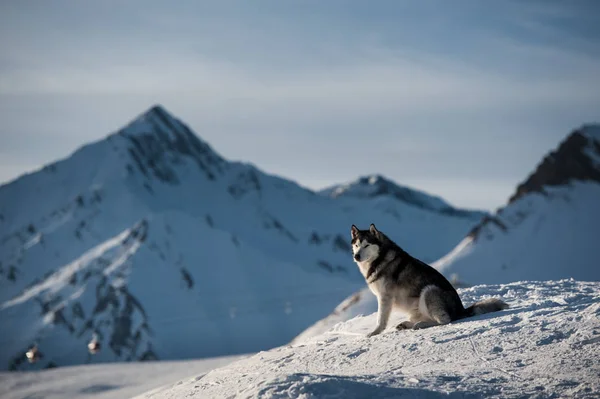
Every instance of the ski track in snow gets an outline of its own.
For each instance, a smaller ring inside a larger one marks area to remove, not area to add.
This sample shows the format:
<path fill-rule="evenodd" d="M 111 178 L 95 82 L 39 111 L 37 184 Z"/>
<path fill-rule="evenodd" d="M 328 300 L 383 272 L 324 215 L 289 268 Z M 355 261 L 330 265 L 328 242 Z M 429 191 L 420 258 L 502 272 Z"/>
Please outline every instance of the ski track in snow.
<path fill-rule="evenodd" d="M 521 282 L 504 285 L 480 286 L 460 291 L 463 301 L 468 303 L 490 296 L 501 297 L 512 306 L 504 311 L 470 318 L 444 326 L 415 331 L 395 331 L 395 325 L 405 317 L 400 313 L 394 314 L 386 332 L 369 339 L 364 336 L 375 326 L 376 315 L 360 316 L 337 325 L 326 333 L 289 345 L 256 354 L 204 375 L 182 380 L 141 395 L 138 399 L 203 398 L 338 398 L 451 397 L 470 398 L 491 397 L 522 398 L 570 397 L 585 398 L 597 397 L 600 387 L 600 283 L 563 280 L 543 282 Z"/>

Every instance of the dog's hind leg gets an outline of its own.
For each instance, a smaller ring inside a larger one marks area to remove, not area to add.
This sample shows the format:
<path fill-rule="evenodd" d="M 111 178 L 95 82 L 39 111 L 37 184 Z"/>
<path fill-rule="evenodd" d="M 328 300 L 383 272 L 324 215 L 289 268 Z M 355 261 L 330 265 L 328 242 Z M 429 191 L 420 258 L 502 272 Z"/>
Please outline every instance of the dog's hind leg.
<path fill-rule="evenodd" d="M 433 320 L 423 320 L 425 321 L 420 321 L 414 324 L 414 326 L 412 327 L 414 330 L 427 328 L 437 326 L 443 324 Z"/>
<path fill-rule="evenodd" d="M 432 286 L 427 286 L 422 290 L 419 300 L 419 311 L 424 317 L 413 325 L 413 329 L 420 329 L 451 323 L 451 317 L 447 310 L 446 304 L 444 300 L 444 294 L 438 287 Z"/>
<path fill-rule="evenodd" d="M 402 330 L 413 329 L 414 325 L 420 321 L 424 319 L 422 315 L 417 308 L 409 312 L 409 320 L 404 321 L 398 324 L 396 327 L 397 330 Z"/>

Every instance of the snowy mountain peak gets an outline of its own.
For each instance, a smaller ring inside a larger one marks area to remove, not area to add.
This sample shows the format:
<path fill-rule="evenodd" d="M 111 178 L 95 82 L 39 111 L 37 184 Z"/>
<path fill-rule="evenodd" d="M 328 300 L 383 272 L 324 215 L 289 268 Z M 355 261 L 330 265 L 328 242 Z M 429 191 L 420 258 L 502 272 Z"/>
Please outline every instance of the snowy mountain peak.
<path fill-rule="evenodd" d="M 209 180 L 213 180 L 223 172 L 226 161 L 219 155 L 206 143 L 193 133 L 189 127 L 171 115 L 161 105 L 155 105 L 135 119 L 117 133 L 129 140 L 130 144 L 128 151 L 136 167 L 147 177 L 153 176 L 164 182 L 171 183 L 177 183 L 178 179 L 172 165 L 181 164 L 183 157 L 191 158 L 204 173 Z"/>
<path fill-rule="evenodd" d="M 404 186 L 400 185 L 385 177 L 379 174 L 362 176 L 355 180 L 347 183 L 326 188 L 320 191 L 320 194 L 333 198 L 349 198 L 364 199 L 385 197 L 394 199 L 416 207 L 445 214 L 457 216 L 480 218 L 486 214 L 482 212 L 462 210 L 456 209 L 441 198 L 437 196 L 432 195 Z"/>
<path fill-rule="evenodd" d="M 531 192 L 537 192 L 546 193 L 545 186 L 558 186 L 570 183 L 575 180 L 600 182 L 600 125 L 585 125 L 570 134 L 559 146 L 556 150 L 549 153 L 527 179 L 517 187 L 516 192 L 509 198 L 509 204 Z"/>

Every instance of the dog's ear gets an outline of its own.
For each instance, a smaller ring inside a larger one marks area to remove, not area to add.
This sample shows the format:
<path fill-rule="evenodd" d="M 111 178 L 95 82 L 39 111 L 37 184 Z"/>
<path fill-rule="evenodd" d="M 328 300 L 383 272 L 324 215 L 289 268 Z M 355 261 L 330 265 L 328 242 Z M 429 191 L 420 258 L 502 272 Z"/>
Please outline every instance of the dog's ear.
<path fill-rule="evenodd" d="M 381 234 L 374 224 L 372 222 L 369 229 L 372 234 L 378 239 L 382 238 L 381 237 Z"/>
<path fill-rule="evenodd" d="M 357 237 L 359 232 L 359 229 L 353 224 L 351 227 L 351 235 L 353 239 Z"/>

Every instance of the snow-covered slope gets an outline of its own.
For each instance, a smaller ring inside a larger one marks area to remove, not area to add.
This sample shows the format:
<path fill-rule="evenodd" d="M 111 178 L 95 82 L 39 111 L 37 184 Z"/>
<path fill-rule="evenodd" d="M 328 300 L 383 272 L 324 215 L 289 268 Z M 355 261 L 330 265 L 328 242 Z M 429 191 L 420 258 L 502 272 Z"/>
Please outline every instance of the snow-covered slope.
<path fill-rule="evenodd" d="M 402 397 L 435 398 L 442 397 L 505 398 L 528 397 L 544 398 L 557 397 L 595 398 L 600 388 L 600 282 L 561 281 L 521 282 L 504 285 L 478 286 L 459 291 L 464 301 L 470 303 L 485 297 L 501 297 L 511 305 L 507 310 L 462 320 L 449 325 L 420 330 L 396 331 L 393 326 L 404 318 L 402 314 L 396 314 L 390 328 L 380 335 L 370 338 L 364 337 L 376 322 L 376 314 L 354 318 L 318 336 L 248 357 L 203 375 L 186 378 L 140 396 L 147 399 L 236 397 L 241 398 L 389 398 Z"/>
<path fill-rule="evenodd" d="M 600 125 L 587 125 L 575 131 L 564 140 L 557 149 L 544 158 L 535 171 L 518 188 L 505 207 L 499 209 L 495 215 L 486 218 L 451 252 L 437 261 L 433 265 L 447 275 L 468 284 L 516 281 L 526 279 L 556 279 L 572 277 L 579 280 L 596 281 L 600 280 L 600 195 Z"/>
<path fill-rule="evenodd" d="M 224 366 L 246 356 L 230 356 L 224 357 L 182 361 L 151 361 L 140 363 L 117 363 L 90 365 L 69 366 L 40 371 L 8 372 L 0 372 L 0 398 L 7 399 L 39 398 L 50 399 L 104 399 L 129 398 L 171 383 L 176 380 L 209 372 L 213 369 Z"/>
<path fill-rule="evenodd" d="M 364 284 L 350 257 L 349 225 L 374 222 L 401 237 L 406 246 L 427 260 L 439 258 L 475 225 L 480 213 L 443 214 L 395 199 L 383 209 L 373 200 L 333 199 L 313 192 L 284 179 L 261 172 L 252 165 L 228 161 L 200 139 L 186 126 L 157 105 L 103 140 L 82 147 L 71 156 L 0 187 L 0 368 L 29 369 L 95 362 L 191 358 L 253 352 L 287 342 Z M 24 354 L 29 345 L 37 344 L 44 357 L 34 365 L 27 364 Z M 104 350 L 90 359 L 85 346 L 95 332 Z"/>

